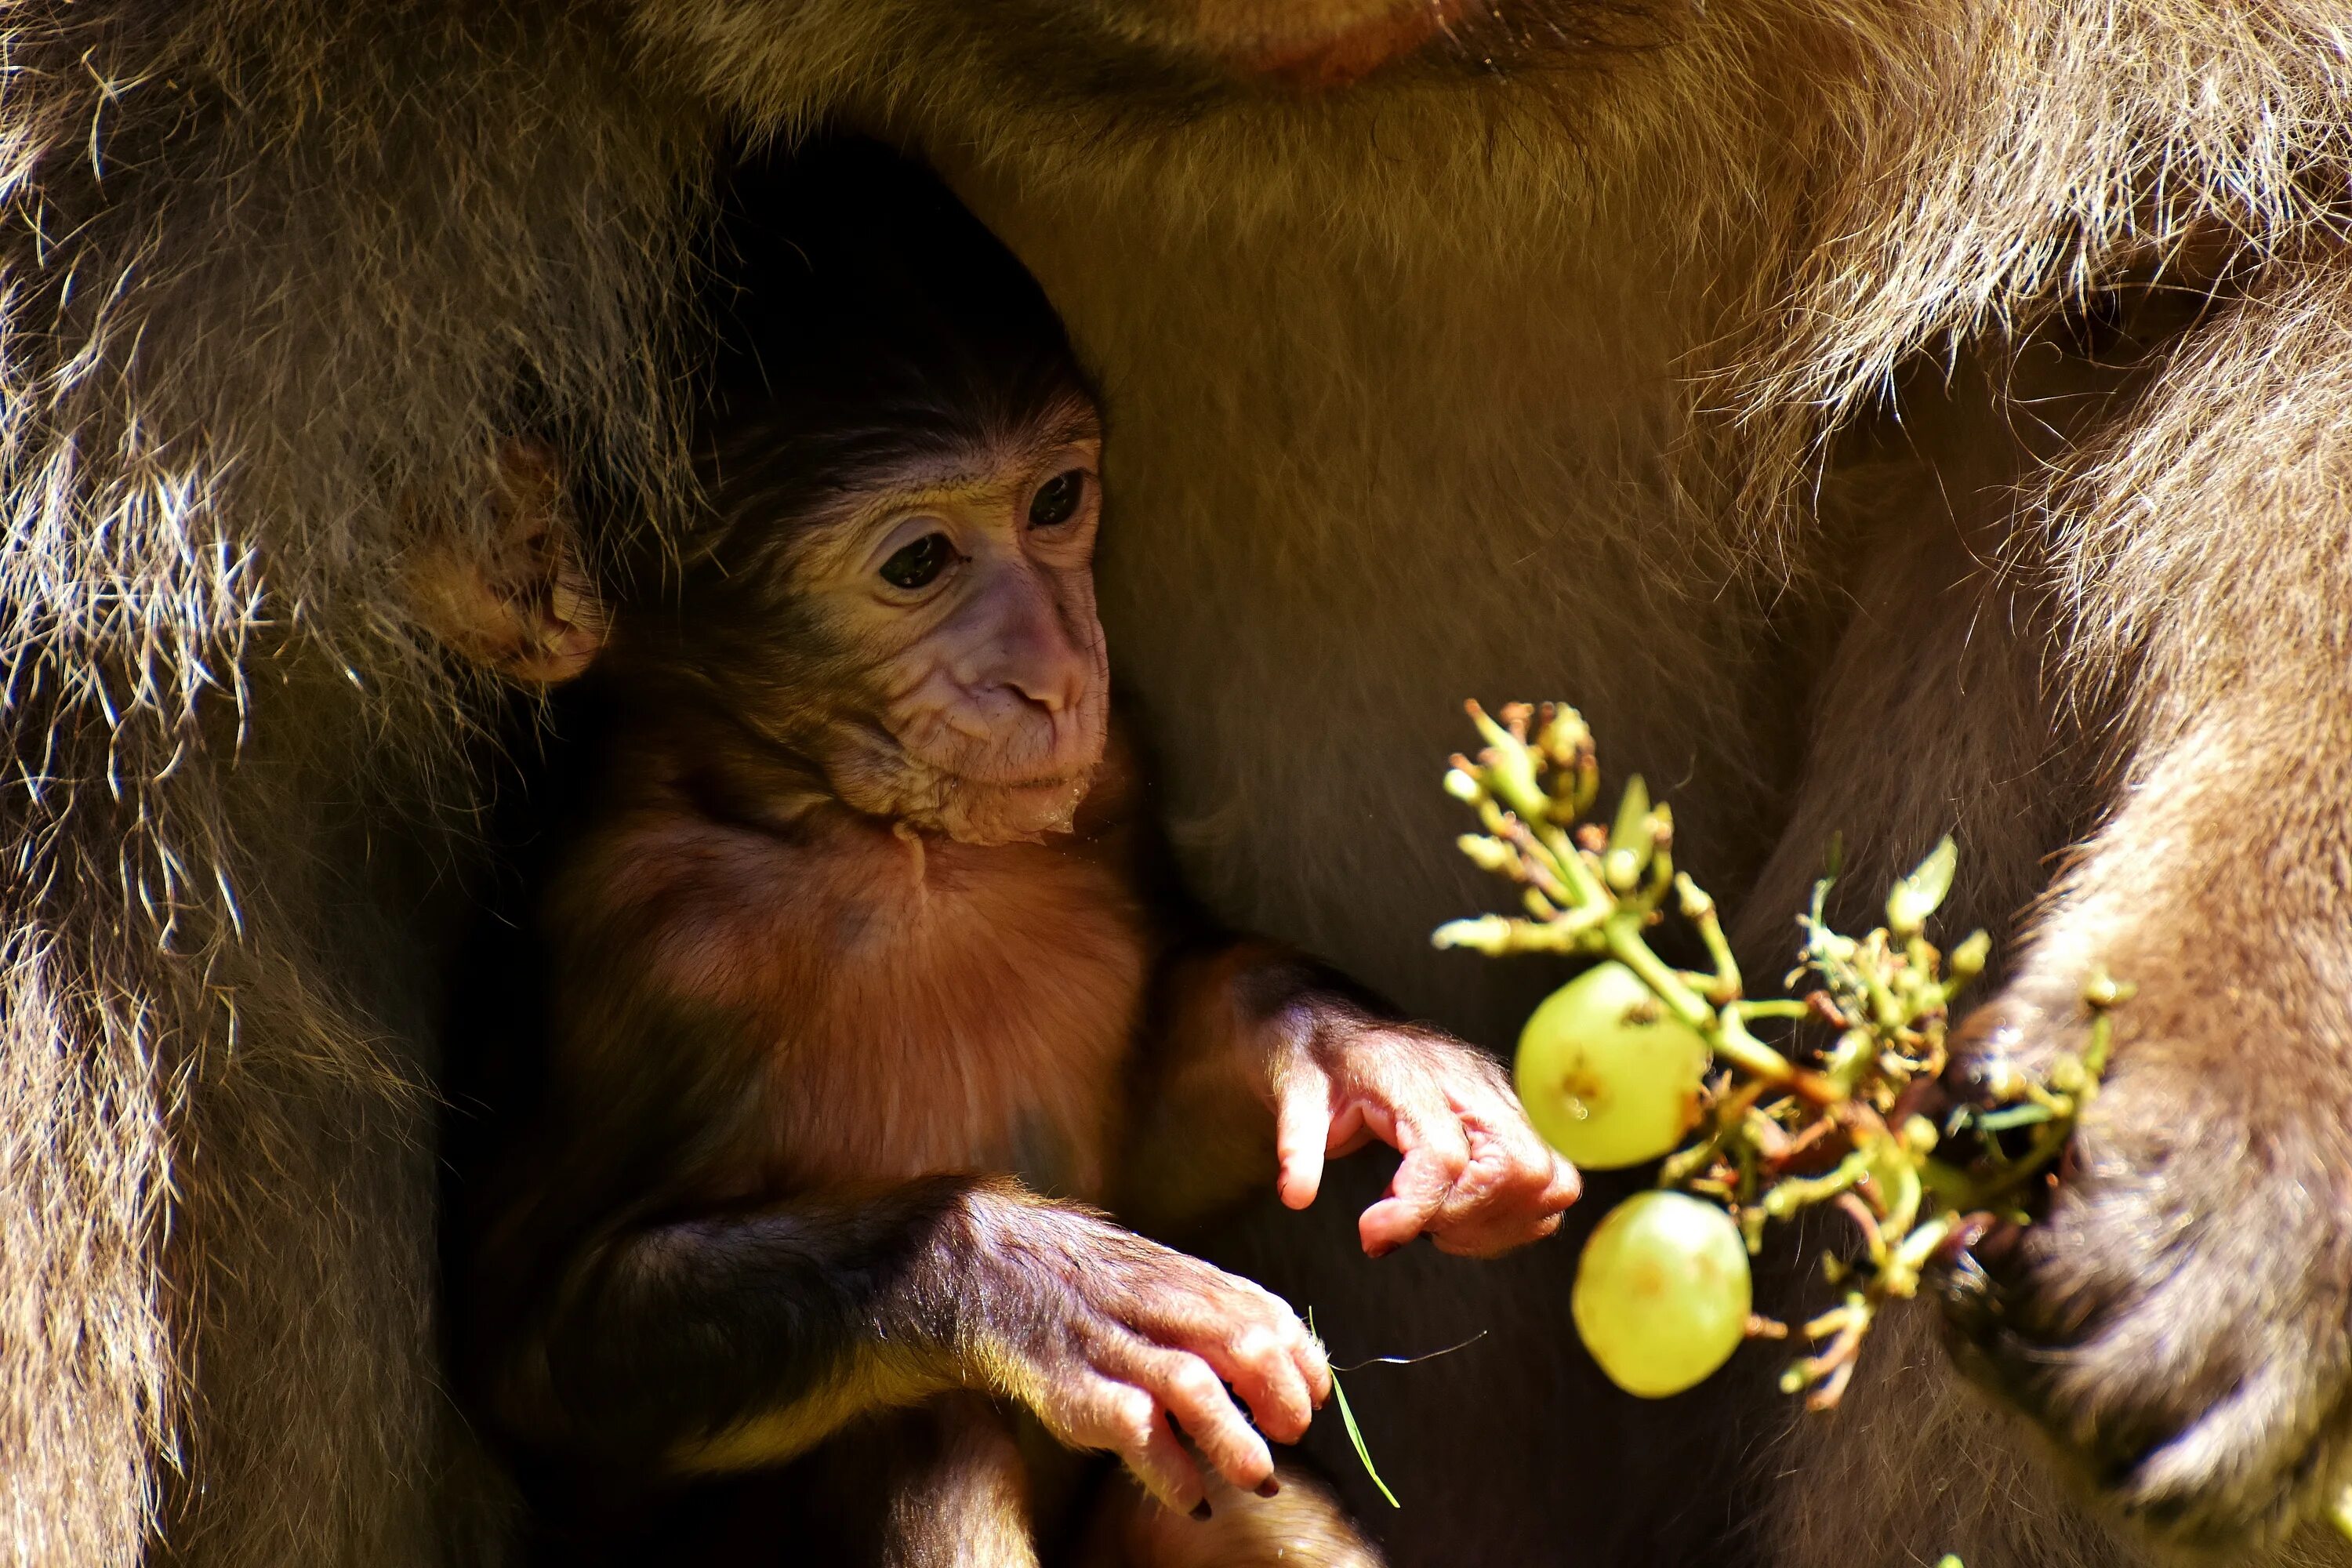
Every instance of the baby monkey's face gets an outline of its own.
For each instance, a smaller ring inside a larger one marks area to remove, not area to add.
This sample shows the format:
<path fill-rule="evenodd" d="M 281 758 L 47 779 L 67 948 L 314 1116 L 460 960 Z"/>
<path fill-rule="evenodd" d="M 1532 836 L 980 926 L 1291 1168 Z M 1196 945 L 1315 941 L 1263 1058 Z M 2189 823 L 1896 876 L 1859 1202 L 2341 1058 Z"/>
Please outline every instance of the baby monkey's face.
<path fill-rule="evenodd" d="M 856 722 L 834 725 L 824 762 L 835 786 L 850 805 L 977 843 L 1007 842 L 1067 827 L 1104 755 L 1108 694 L 1106 647 L 1097 614 L 1091 563 L 1100 512 L 1098 420 L 1091 408 L 1075 405 L 1016 440 L 914 460 L 859 489 L 804 537 L 796 572 L 835 647 L 857 650 L 867 672 Z"/>

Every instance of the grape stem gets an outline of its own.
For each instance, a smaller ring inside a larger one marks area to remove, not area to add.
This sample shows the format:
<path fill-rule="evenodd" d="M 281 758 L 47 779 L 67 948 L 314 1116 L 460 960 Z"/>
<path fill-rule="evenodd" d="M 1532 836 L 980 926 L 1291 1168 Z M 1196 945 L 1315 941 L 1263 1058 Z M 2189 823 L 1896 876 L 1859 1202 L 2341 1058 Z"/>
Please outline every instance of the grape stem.
<path fill-rule="evenodd" d="M 1906 1109 L 1944 1071 L 1951 1003 L 1989 958 L 1990 938 L 1977 931 L 1945 954 L 1926 937 L 1926 925 L 1951 889 L 1958 851 L 1948 837 L 1888 893 L 1885 924 L 1856 939 L 1831 931 L 1822 915 L 1832 879 L 1817 881 L 1801 929 L 1800 970 L 1819 983 L 1801 997 L 1749 999 L 1712 897 L 1672 865 L 1673 816 L 1636 775 L 1627 779 L 1610 827 L 1585 819 L 1599 796 L 1598 758 L 1589 728 L 1571 707 L 1510 703 L 1492 717 L 1473 701 L 1467 711 L 1486 744 L 1475 759 L 1454 755 L 1445 787 L 1477 812 L 1485 834 L 1464 836 L 1459 846 L 1479 866 L 1521 884 L 1527 917 L 1487 915 L 1450 922 L 1433 934 L 1436 947 L 1614 959 L 1641 980 L 1657 1006 L 1702 1036 L 1724 1072 L 1711 1086 L 1696 1140 L 1663 1161 L 1658 1182 L 1724 1203 L 1756 1253 L 1766 1224 L 1831 1204 L 1854 1223 L 1863 1255 L 1853 1262 L 1824 1258 L 1831 1278 L 1852 1280 L 1841 1304 L 1798 1330 L 1816 1350 L 1786 1371 L 1781 1385 L 1817 1410 L 1834 1407 L 1847 1385 L 1867 1331 L 1885 1303 L 1915 1296 L 1925 1271 L 1975 1215 L 2015 1210 L 2014 1198 L 2057 1159 L 2106 1064 L 2112 1009 L 2130 990 L 2095 973 L 2084 991 L 2090 1042 L 2082 1058 L 2060 1058 L 2044 1083 L 2020 1079 L 1990 1107 L 1962 1107 L 1940 1129 Z M 1668 892 L 1706 952 L 1712 973 L 1675 969 L 1656 955 L 1643 933 L 1663 920 Z M 1750 1024 L 1832 1028 L 1835 1039 L 1802 1063 L 1751 1030 Z M 1937 1144 L 1965 1135 L 1978 1153 L 1966 1164 L 1932 1156 Z M 1757 1317 L 1750 1337 L 1781 1337 L 1786 1327 Z M 2000 1139 L 2024 1132 L 2024 1148 L 2011 1152 Z"/>

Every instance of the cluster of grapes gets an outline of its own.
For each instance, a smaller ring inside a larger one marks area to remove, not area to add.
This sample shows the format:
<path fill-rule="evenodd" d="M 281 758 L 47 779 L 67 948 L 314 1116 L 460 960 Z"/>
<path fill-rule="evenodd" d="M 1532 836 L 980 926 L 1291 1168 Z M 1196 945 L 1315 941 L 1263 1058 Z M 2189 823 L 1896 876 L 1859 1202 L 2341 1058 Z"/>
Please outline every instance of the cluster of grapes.
<path fill-rule="evenodd" d="M 1458 920 L 1434 933 L 1438 946 L 1601 959 L 1545 1001 L 1525 1026 L 1516 1064 L 1517 1089 L 1536 1128 L 1577 1165 L 1609 1170 L 1664 1158 L 1657 1188 L 1625 1200 L 1602 1219 L 1583 1249 L 1570 1306 L 1580 1336 L 1602 1370 L 1629 1393 L 1663 1398 L 1710 1376 L 1748 1337 L 1787 1338 L 1789 1328 L 1753 1313 L 1749 1264 L 1767 1224 L 1827 1204 L 1852 1218 L 1862 1245 L 1852 1260 L 1824 1259 L 1843 1299 L 1798 1331 L 1812 1349 L 1781 1380 L 1819 1409 L 1838 1402 L 1871 1321 L 1886 1303 L 1913 1296 L 1932 1262 L 1956 1254 L 1998 1218 L 2015 1219 L 2029 1182 L 2054 1160 L 2105 1065 L 2108 1010 L 2124 992 L 2101 976 L 2084 990 L 2094 1022 L 2084 1056 L 2059 1060 L 2045 1079 L 1996 1084 L 1991 1105 L 1961 1105 L 1931 1121 L 1953 997 L 1983 968 L 1990 944 L 1979 931 L 1945 954 L 1925 938 L 1925 924 L 1949 889 L 1957 855 L 1948 837 L 1890 893 L 1885 925 L 1856 939 L 1830 931 L 1822 917 L 1828 879 L 1816 885 L 1795 973 L 1814 983 L 1797 998 L 1748 999 L 1712 900 L 1671 863 L 1672 814 L 1631 778 L 1611 827 L 1583 820 L 1600 792 L 1591 733 L 1571 708 L 1512 704 L 1492 718 L 1473 703 L 1469 711 L 1487 743 L 1475 760 L 1454 756 L 1446 788 L 1478 812 L 1485 831 L 1459 840 L 1472 860 L 1522 885 L 1526 916 Z M 1712 971 L 1678 970 L 1656 956 L 1643 933 L 1664 919 L 1669 898 L 1702 943 Z M 1826 1026 L 1827 1045 L 1784 1055 L 1806 1023 Z M 1937 1156 L 1953 1146 L 1971 1151 L 1966 1164 Z"/>

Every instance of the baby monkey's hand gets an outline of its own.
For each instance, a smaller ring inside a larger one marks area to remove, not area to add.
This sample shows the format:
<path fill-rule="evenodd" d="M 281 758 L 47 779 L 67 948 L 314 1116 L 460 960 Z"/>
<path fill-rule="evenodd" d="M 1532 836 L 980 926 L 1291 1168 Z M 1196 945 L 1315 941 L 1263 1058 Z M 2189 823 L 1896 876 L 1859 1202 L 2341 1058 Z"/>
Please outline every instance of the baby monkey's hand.
<path fill-rule="evenodd" d="M 1331 1388 L 1324 1351 L 1285 1302 L 1254 1283 L 1078 1211 L 1022 1199 L 975 1205 L 974 1220 L 988 1230 L 971 1253 L 977 1278 L 967 1282 L 975 1357 L 1001 1389 L 1027 1404 L 1054 1435 L 1073 1446 L 1115 1452 L 1154 1496 L 1181 1512 L 1205 1509 L 1206 1491 L 1194 1455 L 1237 1489 L 1271 1495 L 1276 1485 L 1268 1441 L 1297 1442 Z"/>
<path fill-rule="evenodd" d="M 1370 1018 L 1329 997 L 1309 997 L 1293 1003 L 1267 1072 L 1276 1110 L 1280 1197 L 1291 1208 L 1304 1208 L 1317 1196 L 1326 1157 L 1345 1155 L 1378 1138 L 1403 1155 L 1385 1196 L 1362 1214 L 1359 1231 L 1365 1253 L 1377 1258 L 1426 1233 L 1444 1252 L 1476 1257 L 1494 1256 L 1553 1233 L 1580 1189 L 1579 1175 L 1532 1129 L 1500 1065 L 1463 1042 L 1432 1030 Z"/>

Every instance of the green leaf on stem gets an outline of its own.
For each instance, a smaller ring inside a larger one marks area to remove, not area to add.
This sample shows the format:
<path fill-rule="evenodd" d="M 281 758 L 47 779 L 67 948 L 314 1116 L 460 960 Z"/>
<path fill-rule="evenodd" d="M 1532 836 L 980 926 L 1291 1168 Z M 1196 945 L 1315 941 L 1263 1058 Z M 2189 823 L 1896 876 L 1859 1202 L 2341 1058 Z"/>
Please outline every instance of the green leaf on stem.
<path fill-rule="evenodd" d="M 1889 930 L 1899 938 L 1916 935 L 1950 890 L 1957 861 L 1957 848 L 1954 839 L 1948 834 L 1910 874 L 1897 882 L 1887 900 L 1886 910 Z"/>
<path fill-rule="evenodd" d="M 1636 773 L 1628 778 L 1610 836 L 1603 861 L 1603 878 L 1618 893 L 1629 892 L 1636 886 L 1655 846 L 1650 821 L 1652 804 L 1643 778 Z"/>

